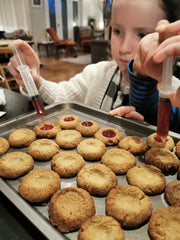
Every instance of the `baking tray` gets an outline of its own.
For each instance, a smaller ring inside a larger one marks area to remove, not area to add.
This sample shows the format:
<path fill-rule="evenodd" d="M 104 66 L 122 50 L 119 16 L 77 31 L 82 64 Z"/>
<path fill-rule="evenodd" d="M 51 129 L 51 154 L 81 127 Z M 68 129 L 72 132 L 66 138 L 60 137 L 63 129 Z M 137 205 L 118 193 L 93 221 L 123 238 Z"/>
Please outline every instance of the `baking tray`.
<path fill-rule="evenodd" d="M 51 105 L 46 107 L 46 112 L 44 117 L 45 121 L 53 121 L 57 122 L 62 115 L 72 114 L 77 115 L 82 120 L 95 120 L 101 127 L 113 127 L 119 129 L 123 134 L 125 136 L 135 135 L 140 137 L 146 141 L 147 137 L 151 134 L 156 131 L 156 127 L 145 123 L 141 123 L 134 120 L 131 120 L 116 116 L 110 116 L 106 113 L 100 110 L 97 110 L 78 103 L 72 102 L 74 103 L 66 103 Z M 7 180 L 0 177 L 0 185 L 2 193 L 34 224 L 34 226 L 42 232 L 47 239 L 64 239 L 77 240 L 78 231 L 65 234 L 59 232 L 55 227 L 50 224 L 48 214 L 48 204 L 45 206 L 41 206 L 29 203 L 18 195 L 18 187 L 23 177 L 13 180 Z M 31 129 L 40 122 L 40 120 L 34 111 L 33 113 L 22 115 L 7 122 L 0 125 L 0 136 L 7 138 L 12 131 L 18 128 L 27 127 Z M 125 239 L 132 240 L 146 240 L 150 239 L 148 233 L 148 223 L 137 229 L 133 230 L 123 230 L 125 235 Z M 158 195 L 149 197 L 153 205 L 153 211 L 157 208 L 167 206 L 168 205 L 164 197 L 164 193 Z M 94 198 L 96 209 L 96 215 L 100 214 L 105 215 L 105 198 L 92 197 Z M 61 178 L 61 188 L 73 186 L 77 187 L 76 181 L 76 177 L 72 178 Z M 34 168 L 43 167 L 51 169 L 50 161 L 46 162 L 35 162 Z M 128 184 L 125 174 L 118 177 L 118 184 Z M 171 181 L 177 180 L 177 174 L 166 176 L 166 184 Z M 173 137 L 175 143 L 180 140 L 180 135 L 173 132 L 169 132 L 169 135 Z M 136 156 L 137 164 L 143 164 L 144 160 L 142 156 Z M 18 151 L 16 150 L 26 152 L 27 148 L 16 149 L 10 148 L 7 152 Z M 106 147 L 108 151 L 112 146 L 110 147 Z M 98 164 L 101 161 L 97 161 Z M 86 164 L 90 164 L 88 161 Z"/>

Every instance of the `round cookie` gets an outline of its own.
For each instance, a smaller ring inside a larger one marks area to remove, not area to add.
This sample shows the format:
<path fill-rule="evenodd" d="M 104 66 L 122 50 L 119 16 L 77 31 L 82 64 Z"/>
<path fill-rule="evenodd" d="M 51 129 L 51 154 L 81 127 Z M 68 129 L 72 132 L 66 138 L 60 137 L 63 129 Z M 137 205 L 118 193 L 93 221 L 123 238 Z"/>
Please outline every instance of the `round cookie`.
<path fill-rule="evenodd" d="M 40 139 L 35 141 L 30 144 L 27 150 L 27 153 L 31 155 L 33 158 L 33 159 L 41 161 L 46 161 L 50 160 L 53 156 L 59 152 L 59 147 L 53 140 L 47 139 Z"/>
<path fill-rule="evenodd" d="M 9 136 L 8 140 L 11 146 L 16 148 L 29 146 L 32 142 L 36 140 L 36 135 L 33 130 L 25 128 L 21 128 L 14 130 Z"/>
<path fill-rule="evenodd" d="M 113 218 L 109 216 L 99 215 L 95 215 L 97 216 L 93 216 L 87 219 L 87 221 L 82 224 L 79 230 L 78 235 L 78 240 L 101 240 L 99 239 L 108 240 L 124 240 L 124 234 L 122 229 L 118 221 L 117 221 Z"/>
<path fill-rule="evenodd" d="M 75 130 L 64 130 L 60 132 L 56 135 L 55 142 L 56 140 L 56 142 L 61 148 L 66 149 L 72 149 L 76 148 L 79 143 L 83 140 L 83 138 L 80 132 L 79 132 Z"/>
<path fill-rule="evenodd" d="M 37 203 L 44 202 L 48 200 L 60 187 L 61 181 L 59 175 L 55 172 L 49 169 L 43 168 L 32 169 L 26 176 L 24 176 L 20 184 L 18 189 L 21 196 L 26 200 L 30 202 Z"/>
<path fill-rule="evenodd" d="M 61 131 L 61 129 L 58 123 L 53 122 L 49 121 L 45 121 L 47 122 L 41 122 L 34 127 L 33 130 L 38 138 L 55 138 L 57 133 L 60 131 Z"/>
<path fill-rule="evenodd" d="M 52 158 L 51 165 L 52 169 L 60 175 L 58 176 L 65 177 L 72 177 L 76 176 L 79 171 L 84 167 L 85 163 L 85 162 L 82 156 L 81 155 L 74 152 L 66 151 L 68 152 L 62 152 L 57 154 Z"/>
<path fill-rule="evenodd" d="M 164 207 L 156 209 L 151 216 L 149 222 L 148 228 L 149 234 L 152 240 L 157 240 L 161 239 L 166 240 L 178 240 L 180 235 L 180 207 L 174 207 L 170 206 L 168 207 Z"/>
<path fill-rule="evenodd" d="M 138 188 L 134 186 L 126 185 L 119 185 L 112 189 L 111 189 L 106 198 L 106 214 L 115 218 L 120 223 L 122 227 L 128 229 L 132 229 L 140 227 L 142 225 L 147 222 L 152 212 L 152 205 L 150 200 L 148 196 L 145 195 L 143 191 Z"/>
<path fill-rule="evenodd" d="M 7 139 L 6 139 L 2 137 L 0 137 L 0 155 L 1 155 L 7 152 L 10 146 L 10 145 Z"/>
<path fill-rule="evenodd" d="M 119 148 L 124 149 L 130 152 L 135 155 L 139 155 L 143 154 L 147 151 L 148 147 L 145 141 L 141 138 L 137 136 L 128 136 L 124 138 L 119 142 L 118 146 Z"/>
<path fill-rule="evenodd" d="M 86 120 L 88 121 L 83 121 L 79 122 L 76 128 L 76 130 L 80 132 L 83 135 L 81 136 L 89 137 L 94 136 L 94 135 L 99 129 L 100 128 L 98 124 L 97 123 L 97 122 L 90 120 Z"/>
<path fill-rule="evenodd" d="M 168 136 L 167 137 L 165 142 L 159 142 L 154 139 L 157 137 L 157 133 L 155 133 L 151 134 L 151 135 L 147 137 L 147 143 L 148 147 L 151 147 L 149 148 L 153 147 L 166 148 L 170 150 L 171 151 L 172 151 L 175 145 L 174 141 L 172 137 Z"/>
<path fill-rule="evenodd" d="M 58 120 L 58 124 L 59 124 L 61 128 L 66 129 L 74 129 L 78 126 L 76 125 L 82 120 L 78 119 L 80 118 L 74 115 L 65 115 Z"/>
<path fill-rule="evenodd" d="M 17 178 L 25 174 L 31 170 L 34 166 L 34 162 L 33 158 L 29 155 L 25 153 L 21 152 L 10 152 L 12 153 L 8 153 L 1 158 L 0 161 L 0 176 L 5 178 L 9 178 L 12 179 Z"/>
<path fill-rule="evenodd" d="M 94 136 L 95 138 L 100 140 L 105 143 L 105 145 L 109 146 L 113 145 L 117 145 L 120 140 L 123 139 L 123 135 L 120 130 L 113 128 L 109 127 L 105 127 L 107 128 L 102 128 L 97 131 Z"/>
<path fill-rule="evenodd" d="M 78 153 L 86 160 L 91 161 L 95 161 L 100 160 L 103 155 L 106 151 L 106 147 L 104 143 L 97 139 L 88 139 L 81 141 L 77 147 L 77 153 Z"/>
<path fill-rule="evenodd" d="M 178 180 L 170 182 L 169 182 L 166 187 L 165 190 L 165 197 L 168 203 L 173 206 L 179 206 L 180 208 L 180 181 Z"/>
<path fill-rule="evenodd" d="M 176 144 L 176 154 L 180 159 L 180 142 L 179 140 Z"/>
<path fill-rule="evenodd" d="M 79 229 L 83 222 L 85 222 L 87 219 L 95 214 L 95 206 L 93 198 L 92 198 L 88 192 L 83 189 L 75 187 L 68 187 L 57 191 L 51 198 L 49 206 L 49 216 L 51 224 L 57 227 L 60 232 L 70 232 Z"/>
<path fill-rule="evenodd" d="M 166 148 L 160 148 L 154 147 L 150 149 L 145 153 L 145 162 L 148 164 L 153 165 L 159 168 L 164 173 L 174 173 L 178 170 L 179 164 L 179 160 L 176 155 L 171 152 L 171 151 Z"/>
<path fill-rule="evenodd" d="M 143 165 L 134 166 L 133 168 L 129 169 L 126 176 L 129 184 L 140 188 L 145 194 L 152 195 L 160 194 L 165 189 L 166 185 L 166 180 L 164 175 L 159 168 L 155 167 L 156 166 L 141 164 Z"/>
<path fill-rule="evenodd" d="M 114 173 L 114 172 L 109 169 L 109 168 L 102 164 L 91 164 L 82 168 L 77 175 L 77 183 L 79 187 L 84 189 L 94 196 L 106 196 L 111 189 L 117 185 L 117 177 Z"/>
<path fill-rule="evenodd" d="M 105 153 L 102 157 L 101 159 L 101 163 L 105 164 L 108 167 L 116 174 L 126 174 L 127 170 L 136 165 L 136 159 L 134 155 L 127 151 L 123 149 L 113 148 L 115 149 L 111 149 L 106 152 Z"/>

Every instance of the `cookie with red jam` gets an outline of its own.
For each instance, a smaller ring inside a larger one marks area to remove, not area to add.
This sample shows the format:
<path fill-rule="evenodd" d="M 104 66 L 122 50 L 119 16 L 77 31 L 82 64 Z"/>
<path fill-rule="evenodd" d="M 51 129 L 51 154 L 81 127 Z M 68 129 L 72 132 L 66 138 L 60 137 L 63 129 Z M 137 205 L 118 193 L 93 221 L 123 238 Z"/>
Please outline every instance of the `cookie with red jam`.
<path fill-rule="evenodd" d="M 58 122 L 61 128 L 66 129 L 74 129 L 76 128 L 78 123 L 81 121 L 79 117 L 74 115 L 65 115 L 59 119 Z"/>
<path fill-rule="evenodd" d="M 38 138 L 55 138 L 57 134 L 57 133 L 61 131 L 61 129 L 58 123 L 50 121 L 45 121 L 47 122 L 41 122 L 34 127 L 33 130 Z"/>
<path fill-rule="evenodd" d="M 83 135 L 81 136 L 89 137 L 94 136 L 94 135 L 99 129 L 100 128 L 97 122 L 90 120 L 85 120 L 87 121 L 83 121 L 79 122 L 76 128 L 76 130 L 80 132 Z"/>

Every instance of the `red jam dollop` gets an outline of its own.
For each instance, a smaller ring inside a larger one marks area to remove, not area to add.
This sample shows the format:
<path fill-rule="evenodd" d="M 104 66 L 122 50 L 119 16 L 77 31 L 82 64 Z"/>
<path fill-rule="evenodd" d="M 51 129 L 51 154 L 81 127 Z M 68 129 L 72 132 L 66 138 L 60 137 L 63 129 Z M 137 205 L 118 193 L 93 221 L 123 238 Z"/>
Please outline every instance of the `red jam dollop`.
<path fill-rule="evenodd" d="M 155 141 L 160 143 L 167 142 L 170 140 L 167 138 L 162 137 L 157 135 L 158 136 L 154 137 Z"/>
<path fill-rule="evenodd" d="M 82 125 L 88 127 L 92 126 L 93 124 L 93 123 L 89 121 L 86 121 L 82 122 Z"/>
<path fill-rule="evenodd" d="M 68 117 L 64 118 L 64 121 L 69 122 L 69 121 L 73 121 L 76 120 L 72 117 Z"/>
<path fill-rule="evenodd" d="M 44 126 L 39 129 L 42 130 L 50 130 L 55 127 L 51 124 L 44 124 Z"/>
<path fill-rule="evenodd" d="M 113 130 L 107 129 L 108 130 L 104 130 L 102 133 L 103 136 L 108 138 L 112 138 L 116 136 L 116 134 Z"/>

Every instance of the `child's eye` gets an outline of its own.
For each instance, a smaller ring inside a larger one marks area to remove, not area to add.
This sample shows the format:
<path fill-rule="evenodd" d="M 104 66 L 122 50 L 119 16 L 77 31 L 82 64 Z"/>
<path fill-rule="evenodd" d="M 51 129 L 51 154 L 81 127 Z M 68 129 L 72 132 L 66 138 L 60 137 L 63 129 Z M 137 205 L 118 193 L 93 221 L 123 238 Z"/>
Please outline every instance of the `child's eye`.
<path fill-rule="evenodd" d="M 117 35 L 121 34 L 120 33 L 120 30 L 116 29 L 114 29 L 113 32 Z"/>
<path fill-rule="evenodd" d="M 141 39 L 147 35 L 144 33 L 140 33 L 138 34 Z"/>

